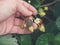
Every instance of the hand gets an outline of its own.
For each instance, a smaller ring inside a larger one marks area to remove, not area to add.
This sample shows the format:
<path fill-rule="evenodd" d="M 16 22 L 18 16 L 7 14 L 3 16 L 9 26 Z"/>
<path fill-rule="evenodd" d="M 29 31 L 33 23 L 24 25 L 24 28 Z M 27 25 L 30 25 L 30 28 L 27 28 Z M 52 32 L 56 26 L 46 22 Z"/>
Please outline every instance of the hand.
<path fill-rule="evenodd" d="M 22 0 L 1 0 L 0 3 L 0 35 L 11 33 L 24 34 L 30 34 L 31 32 L 26 29 L 21 29 L 20 26 L 26 22 L 20 19 L 15 18 L 15 16 L 24 16 L 28 17 L 29 15 L 30 19 L 32 19 L 31 15 L 33 14 L 34 15 L 38 14 L 37 13 L 36 9 L 32 6 L 26 2 Z M 33 25 L 34 29 L 38 28 L 37 27 L 37 26 L 34 22 Z"/>

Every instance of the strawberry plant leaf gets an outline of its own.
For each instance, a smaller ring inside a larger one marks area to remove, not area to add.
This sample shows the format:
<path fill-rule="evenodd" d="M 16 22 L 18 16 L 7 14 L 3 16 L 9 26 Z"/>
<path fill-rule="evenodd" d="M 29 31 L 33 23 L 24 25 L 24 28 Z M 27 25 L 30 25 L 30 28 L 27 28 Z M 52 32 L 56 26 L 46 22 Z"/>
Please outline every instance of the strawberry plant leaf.
<path fill-rule="evenodd" d="M 53 22 L 46 25 L 46 32 L 55 34 L 58 33 L 58 29 L 57 28 L 56 23 Z"/>
<path fill-rule="evenodd" d="M 52 34 L 46 33 L 48 34 L 43 34 L 39 37 L 37 38 L 36 45 L 50 45 L 51 40 L 54 41 L 51 39 L 54 39 L 54 35 Z"/>
<path fill-rule="evenodd" d="M 18 45 L 16 38 L 12 38 L 12 36 L 10 35 L 6 35 L 4 36 L 0 36 L 0 45 Z"/>
<path fill-rule="evenodd" d="M 60 30 L 60 15 L 57 19 L 56 24 L 58 29 Z"/>
<path fill-rule="evenodd" d="M 60 45 L 60 33 L 58 33 L 55 37 L 55 42 L 54 40 L 55 44 L 56 45 Z"/>
<path fill-rule="evenodd" d="M 20 44 L 21 45 L 31 45 L 32 44 L 31 37 L 30 35 L 17 35 L 17 38 Z"/>

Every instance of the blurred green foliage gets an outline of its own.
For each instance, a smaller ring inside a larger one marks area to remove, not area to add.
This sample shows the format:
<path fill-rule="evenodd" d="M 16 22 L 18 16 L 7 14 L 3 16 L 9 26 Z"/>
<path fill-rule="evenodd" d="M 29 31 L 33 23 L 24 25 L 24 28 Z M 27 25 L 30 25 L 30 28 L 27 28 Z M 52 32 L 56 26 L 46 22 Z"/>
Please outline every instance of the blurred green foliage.
<path fill-rule="evenodd" d="M 17 40 L 16 38 L 12 38 L 12 35 L 7 35 L 3 36 L 0 36 L 0 45 L 18 45 Z"/>
<path fill-rule="evenodd" d="M 55 45 L 60 45 L 60 33 L 58 33 L 55 37 L 55 41 L 54 39 Z"/>
<path fill-rule="evenodd" d="M 54 39 L 54 35 L 49 33 L 45 34 L 39 35 L 41 36 L 37 38 L 36 45 L 50 45 L 51 42 L 51 45 L 53 44 Z"/>

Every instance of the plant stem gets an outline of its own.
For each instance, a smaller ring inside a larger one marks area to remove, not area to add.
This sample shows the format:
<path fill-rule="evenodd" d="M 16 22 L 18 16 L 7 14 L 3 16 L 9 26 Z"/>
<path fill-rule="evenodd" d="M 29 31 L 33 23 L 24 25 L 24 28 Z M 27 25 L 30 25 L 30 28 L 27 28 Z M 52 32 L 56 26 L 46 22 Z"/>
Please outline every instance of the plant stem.
<path fill-rule="evenodd" d="M 42 5 L 39 7 L 49 6 L 54 4 L 58 2 L 60 2 L 60 0 L 56 0 L 52 2 L 47 4 Z"/>

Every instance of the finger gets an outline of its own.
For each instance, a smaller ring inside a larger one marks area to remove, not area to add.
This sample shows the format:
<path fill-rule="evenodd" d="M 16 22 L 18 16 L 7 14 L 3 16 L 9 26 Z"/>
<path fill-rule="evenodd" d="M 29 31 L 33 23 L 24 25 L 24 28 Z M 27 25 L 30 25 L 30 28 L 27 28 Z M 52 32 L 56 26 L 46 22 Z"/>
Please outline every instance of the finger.
<path fill-rule="evenodd" d="M 26 22 L 20 19 L 15 19 L 15 25 L 17 26 L 21 26 Z M 37 29 L 37 26 L 34 22 L 33 25 L 34 29 Z"/>
<path fill-rule="evenodd" d="M 35 28 L 36 30 L 38 26 L 37 25 L 37 24 L 33 23 L 34 30 Z"/>
<path fill-rule="evenodd" d="M 24 24 L 25 22 L 26 21 L 16 18 L 15 19 L 15 24 L 16 26 L 20 26 Z"/>
<path fill-rule="evenodd" d="M 26 29 L 22 29 L 18 26 L 14 26 L 10 33 L 14 33 L 21 34 L 30 34 L 31 32 Z"/>
<path fill-rule="evenodd" d="M 27 29 L 22 29 L 20 26 L 22 25 L 18 26 L 19 25 L 15 26 L 14 26 L 10 33 L 14 33 L 21 34 L 28 34 L 33 33 L 31 32 Z M 37 29 L 37 26 L 34 22 L 33 24 L 34 30 Z M 22 24 L 22 23 L 21 22 L 21 24 Z"/>
<path fill-rule="evenodd" d="M 33 15 L 37 15 L 37 11 L 34 7 L 27 3 L 28 2 L 23 1 L 23 5 L 31 11 L 33 12 Z"/>
<path fill-rule="evenodd" d="M 22 14 L 18 12 L 17 12 L 15 16 L 15 25 L 18 26 L 22 25 L 25 21 L 20 18 L 21 15 L 22 17 Z"/>
<path fill-rule="evenodd" d="M 15 14 L 15 17 L 19 17 L 21 14 L 21 13 L 17 11 Z"/>
<path fill-rule="evenodd" d="M 37 29 L 37 25 L 33 22 L 33 25 L 34 29 Z M 31 16 L 28 18 L 33 21 L 33 17 Z"/>
<path fill-rule="evenodd" d="M 32 15 L 32 12 L 30 11 L 21 4 L 20 4 L 18 8 L 19 12 L 23 15 L 25 16 L 29 16 Z"/>
<path fill-rule="evenodd" d="M 11 32 L 12 33 L 23 34 L 31 34 L 33 32 L 31 32 L 27 29 L 22 29 L 18 26 L 14 26 L 14 27 Z M 33 23 L 34 30 L 35 29 L 37 29 L 37 25 Z"/>
<path fill-rule="evenodd" d="M 24 34 L 28 34 L 33 33 L 31 32 L 27 29 L 22 29 L 21 27 L 25 22 L 24 21 L 19 19 L 15 19 L 15 26 L 11 32 L 12 33 Z M 33 24 L 34 30 L 37 29 L 37 26 L 34 22 Z M 32 20 L 31 16 L 30 19 Z M 18 22 L 19 22 L 19 23 L 18 24 Z M 15 31 L 14 32 L 14 30 L 15 30 Z"/>
<path fill-rule="evenodd" d="M 28 34 L 33 33 L 31 32 L 27 29 L 21 29 L 21 27 L 19 26 L 14 26 L 10 33 L 14 33 L 21 34 Z M 33 25 L 34 29 L 37 29 L 37 26 L 34 22 Z"/>
<path fill-rule="evenodd" d="M 33 21 L 33 17 L 31 16 L 29 16 L 29 19 Z"/>

